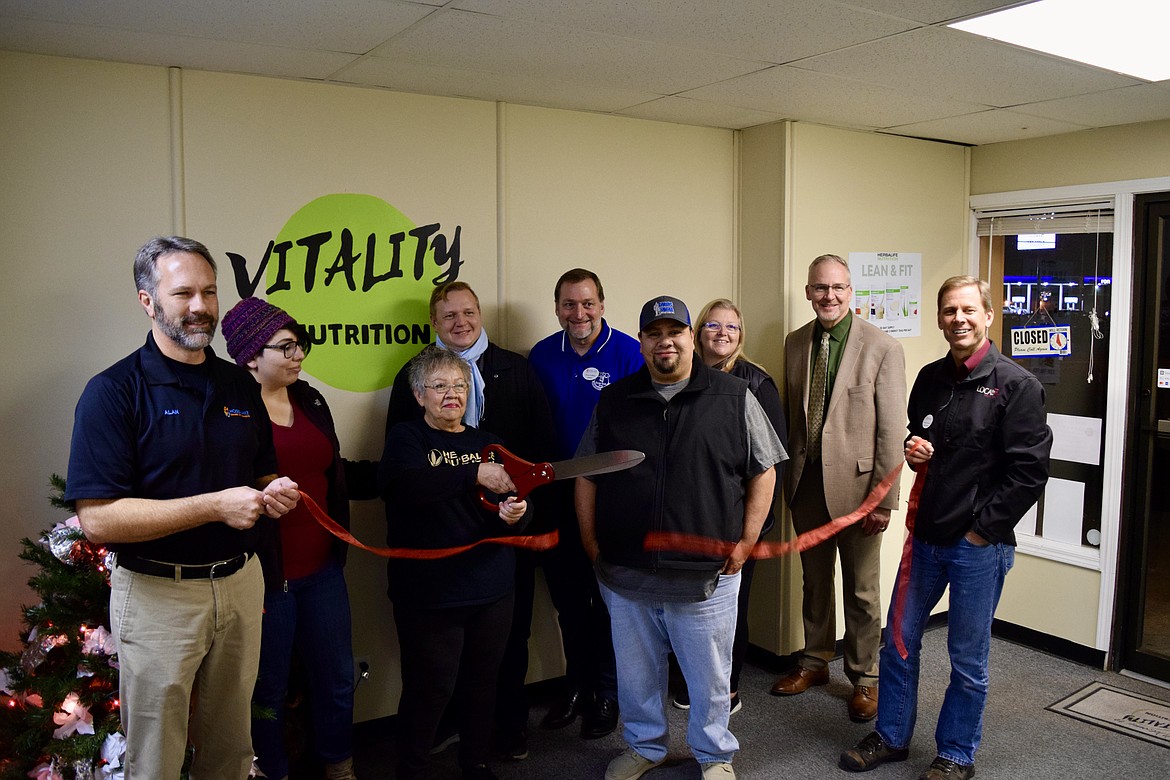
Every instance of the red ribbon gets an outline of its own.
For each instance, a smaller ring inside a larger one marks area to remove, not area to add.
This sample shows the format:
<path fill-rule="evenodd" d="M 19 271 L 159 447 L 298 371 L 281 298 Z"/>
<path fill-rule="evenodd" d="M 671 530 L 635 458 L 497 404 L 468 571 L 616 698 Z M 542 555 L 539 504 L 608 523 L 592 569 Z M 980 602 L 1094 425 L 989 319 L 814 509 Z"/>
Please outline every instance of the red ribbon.
<path fill-rule="evenodd" d="M 921 493 L 924 486 L 929 460 L 919 465 L 909 498 L 906 519 L 907 533 L 900 562 L 895 593 L 895 602 L 888 630 L 893 637 L 896 649 L 903 660 L 907 659 L 908 651 L 905 645 L 902 630 L 902 622 L 911 569 L 913 542 L 913 531 Z"/>
<path fill-rule="evenodd" d="M 875 486 L 856 510 L 800 535 L 788 542 L 758 542 L 748 556 L 753 559 L 773 558 L 807 550 L 827 540 L 869 515 L 886 495 L 900 474 L 904 463 L 900 463 Z M 919 465 L 908 502 L 906 521 L 907 533 L 899 566 L 894 608 L 889 627 L 899 654 L 905 660 L 908 655 L 902 634 L 902 621 L 911 567 L 914 522 L 929 462 L 925 462 Z M 643 546 L 648 551 L 670 550 L 722 558 L 727 558 L 737 543 L 689 534 L 670 532 L 650 532 Z M 912 446 L 907 456 L 921 446 L 920 440 Z"/>
<path fill-rule="evenodd" d="M 452 547 L 427 549 L 399 548 L 382 548 L 369 546 L 359 541 L 343 527 L 335 521 L 306 493 L 302 491 L 300 496 L 310 514 L 324 528 L 338 538 L 353 546 L 386 558 L 422 560 L 440 559 L 457 555 L 482 544 L 501 544 L 529 550 L 546 550 L 556 546 L 560 539 L 557 530 L 544 534 L 524 536 L 506 536 L 485 538 L 469 544 Z"/>
<path fill-rule="evenodd" d="M 900 474 L 904 464 L 899 462 L 871 491 L 859 507 L 849 514 L 833 519 L 821 526 L 806 532 L 787 542 L 758 542 L 748 557 L 754 559 L 774 558 L 797 552 L 802 552 L 822 543 L 872 513 L 889 491 Z M 655 531 L 648 534 L 643 547 L 648 551 L 670 550 L 726 558 L 737 543 L 683 533 Z"/>

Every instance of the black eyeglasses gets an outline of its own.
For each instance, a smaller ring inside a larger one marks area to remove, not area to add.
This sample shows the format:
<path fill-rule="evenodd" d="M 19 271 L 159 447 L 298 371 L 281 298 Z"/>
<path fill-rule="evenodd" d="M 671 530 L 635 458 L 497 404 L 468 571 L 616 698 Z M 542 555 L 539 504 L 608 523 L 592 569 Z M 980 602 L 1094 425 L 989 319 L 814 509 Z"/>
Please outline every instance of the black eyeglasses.
<path fill-rule="evenodd" d="M 283 355 L 286 359 L 292 359 L 295 355 L 298 348 L 301 350 L 303 355 L 307 355 L 311 348 L 311 343 L 307 341 L 303 342 L 297 341 L 287 341 L 276 344 L 268 344 L 263 346 L 263 349 L 281 351 Z"/>

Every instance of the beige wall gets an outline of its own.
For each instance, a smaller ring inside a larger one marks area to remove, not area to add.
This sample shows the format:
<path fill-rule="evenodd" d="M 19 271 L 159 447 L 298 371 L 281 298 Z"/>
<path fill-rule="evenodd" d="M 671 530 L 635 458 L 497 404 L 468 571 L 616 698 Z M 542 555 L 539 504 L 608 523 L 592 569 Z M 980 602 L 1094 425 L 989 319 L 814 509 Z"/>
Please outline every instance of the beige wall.
<path fill-rule="evenodd" d="M 568 268 L 585 267 L 599 274 L 605 290 L 606 321 L 631 335 L 636 334 L 638 312 L 645 301 L 664 292 L 684 300 L 695 316 L 707 300 L 732 293 L 733 209 L 733 134 L 728 131 L 510 105 L 505 108 L 502 176 L 506 186 L 503 215 L 509 334 L 516 349 L 524 350 L 559 327 L 554 315 L 553 292 L 557 278 Z"/>
<path fill-rule="evenodd" d="M 1101 579 L 1099 572 L 1046 559 L 1017 553 L 1013 570 L 1005 581 L 1003 594 L 996 615 L 998 619 L 1068 640 L 1087 647 L 1097 647 L 1096 633 L 1099 605 L 1098 597 Z"/>
<path fill-rule="evenodd" d="M 167 71 L 128 65 L 89 63 L 0 52 L 0 206 L 2 217 L 0 312 L 8 335 L 0 345 L 5 378 L 0 383 L 0 424 L 5 445 L 0 451 L 0 474 L 5 505 L 0 557 L 0 646 L 18 647 L 19 604 L 32 602 L 32 594 L 22 585 L 35 571 L 16 558 L 21 537 L 34 535 L 67 517 L 47 505 L 49 474 L 65 473 L 74 406 L 88 378 L 144 341 L 149 322 L 137 307 L 130 263 L 138 246 L 153 233 L 169 228 L 171 211 L 167 83 Z"/>
<path fill-rule="evenodd" d="M 378 196 L 415 220 L 462 226 L 462 279 L 471 282 L 482 299 L 487 329 L 497 342 L 522 352 L 557 326 L 548 302 L 558 273 L 578 263 L 597 270 L 607 284 L 609 316 L 617 327 L 633 331 L 641 302 L 666 291 L 700 306 L 705 296 L 730 294 L 733 275 L 733 135 L 730 131 L 273 79 L 0 53 L 0 130 L 4 234 L 0 306 L 12 335 L 3 344 L 6 378 L 0 391 L 7 448 L 0 454 L 9 521 L 0 541 L 0 579 L 20 583 L 32 573 L 17 560 L 18 540 L 63 519 L 45 504 L 48 475 L 66 470 L 74 404 L 88 378 L 142 344 L 149 324 L 135 300 L 129 265 L 138 246 L 153 235 L 181 230 L 207 243 L 220 260 L 221 313 L 238 301 L 225 251 L 248 255 L 254 271 L 266 245 L 296 209 L 320 195 L 353 192 Z M 382 560 L 355 550 L 347 570 L 355 623 L 355 655 L 370 657 L 372 677 L 357 691 L 357 721 L 394 713 L 398 696 L 397 650 Z M 355 394 L 317 383 L 333 409 L 345 453 L 350 458 L 379 457 L 388 391 Z M 562 665 L 553 612 L 543 594 L 537 607 L 532 680 L 560 674 Z M 17 646 L 20 603 L 32 597 L 20 587 L 0 593 L 0 646 Z M 354 504 L 353 533 L 373 545 L 385 538 L 381 502 Z M 171 107 L 181 118 L 172 144 Z M 185 205 L 172 222 L 172 200 Z"/>
<path fill-rule="evenodd" d="M 840 130 L 798 122 L 769 135 L 765 128 L 745 132 L 741 162 L 742 175 L 741 210 L 744 222 L 745 272 L 752 262 L 745 249 L 750 245 L 764 253 L 779 240 L 784 261 L 779 285 L 785 292 L 780 310 L 768 309 L 765 302 L 756 303 L 749 315 L 764 317 L 771 326 L 767 348 L 752 346 L 777 377 L 782 336 L 812 318 L 811 306 L 804 296 L 807 265 L 817 254 L 834 253 L 847 258 L 850 252 L 898 251 L 922 253 L 924 315 L 922 336 L 901 340 L 906 355 L 908 387 L 921 366 L 945 353 L 946 345 L 933 322 L 933 293 L 945 278 L 966 271 L 966 151 L 953 145 Z M 799 627 L 799 560 L 763 566 L 753 606 L 753 642 L 775 641 L 768 649 L 783 655 L 800 649 L 803 641 Z M 883 541 L 881 592 L 886 596 L 892 591 L 903 535 L 891 531 Z M 757 210 L 757 201 L 783 210 L 774 218 L 785 227 L 779 236 Z M 784 171 L 782 186 L 773 175 L 760 177 L 759 171 Z M 894 513 L 894 528 L 904 524 L 904 510 Z M 902 496 L 907 496 L 911 480 L 904 475 Z M 839 601 L 838 634 L 844 635 Z M 769 627 L 767 619 L 780 622 Z"/>
<path fill-rule="evenodd" d="M 787 160 L 792 123 L 782 122 L 746 129 L 740 134 L 738 191 L 738 239 L 740 262 L 735 299 L 743 312 L 745 325 L 745 353 L 763 366 L 778 380 L 782 378 L 783 341 L 788 319 L 783 305 L 785 291 L 784 238 L 786 234 Z M 801 586 L 799 562 L 794 556 L 759 561 L 755 568 L 749 612 L 750 642 L 780 655 L 802 645 L 799 595 Z M 764 540 L 771 542 L 789 541 L 794 535 L 791 525 L 783 516 L 784 500 L 778 489 L 774 502 L 779 520 Z"/>
<path fill-rule="evenodd" d="M 971 195 L 1030 189 L 1170 176 L 1170 120 L 1118 126 L 1029 140 L 992 144 L 972 149 Z"/>

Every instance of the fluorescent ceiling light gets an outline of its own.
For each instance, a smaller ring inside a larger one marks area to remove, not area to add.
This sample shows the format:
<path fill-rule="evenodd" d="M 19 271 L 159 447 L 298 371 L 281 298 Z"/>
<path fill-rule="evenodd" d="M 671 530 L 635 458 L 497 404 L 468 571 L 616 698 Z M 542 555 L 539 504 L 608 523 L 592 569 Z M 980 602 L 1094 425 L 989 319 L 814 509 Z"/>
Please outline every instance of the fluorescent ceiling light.
<path fill-rule="evenodd" d="M 953 28 L 1150 81 L 1170 80 L 1170 47 L 1166 40 L 1166 31 L 1170 26 L 1170 2 L 1159 0 L 1039 0 L 1035 2 L 949 25 Z"/>

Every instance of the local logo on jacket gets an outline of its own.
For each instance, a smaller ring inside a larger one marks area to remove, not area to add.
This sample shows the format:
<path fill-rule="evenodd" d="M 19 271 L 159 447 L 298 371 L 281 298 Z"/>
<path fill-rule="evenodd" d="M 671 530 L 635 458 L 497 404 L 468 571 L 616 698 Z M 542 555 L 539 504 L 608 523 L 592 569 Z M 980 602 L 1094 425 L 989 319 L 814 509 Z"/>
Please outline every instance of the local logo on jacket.
<path fill-rule="evenodd" d="M 460 453 L 453 451 L 444 451 L 436 449 L 432 449 L 427 457 L 431 467 L 464 465 L 481 462 L 481 457 L 479 453 Z"/>
<path fill-rule="evenodd" d="M 990 398 L 994 398 L 999 395 L 1000 391 L 999 387 L 994 388 L 981 385 L 977 387 L 977 392 Z"/>
<path fill-rule="evenodd" d="M 603 389 L 610 384 L 611 378 L 611 374 L 607 372 L 603 372 L 594 367 L 588 367 L 582 373 L 582 377 L 587 381 L 591 382 L 592 387 L 599 391 Z"/>

